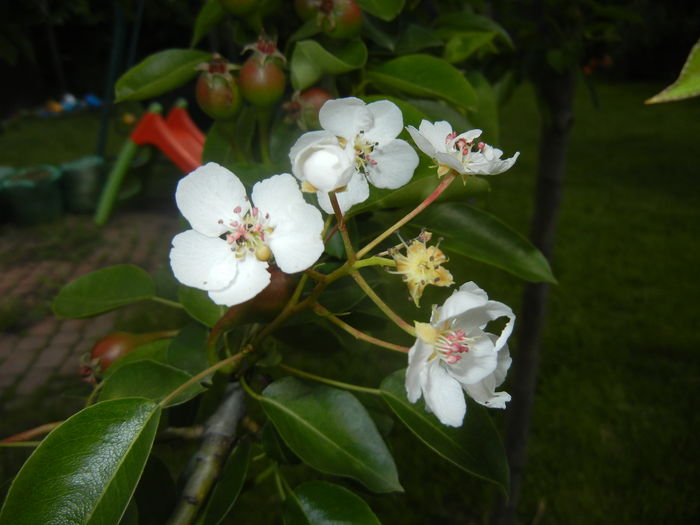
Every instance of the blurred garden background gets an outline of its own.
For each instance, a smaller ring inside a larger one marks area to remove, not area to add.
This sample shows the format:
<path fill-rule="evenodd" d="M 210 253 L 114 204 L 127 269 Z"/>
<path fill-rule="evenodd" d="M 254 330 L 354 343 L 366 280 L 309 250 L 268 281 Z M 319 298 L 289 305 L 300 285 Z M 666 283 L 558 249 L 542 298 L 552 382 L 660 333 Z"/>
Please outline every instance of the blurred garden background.
<path fill-rule="evenodd" d="M 692 523 L 700 517 L 700 456 L 695 438 L 700 428 L 700 334 L 695 325 L 698 314 L 700 246 L 700 188 L 697 153 L 700 130 L 700 98 L 650 106 L 643 102 L 674 81 L 700 32 L 700 10 L 694 1 L 656 2 L 639 0 L 630 2 L 581 2 L 603 8 L 626 10 L 613 39 L 577 63 L 574 121 L 569 142 L 561 206 L 551 266 L 559 284 L 552 286 L 543 336 L 531 431 L 518 514 L 520 522 L 537 524 Z M 114 37 L 120 38 L 119 72 L 158 49 L 188 46 L 199 3 L 169 0 L 123 2 L 119 16 L 109 3 L 48 0 L 0 6 L 0 166 L 15 169 L 38 164 L 60 165 L 100 153 L 109 167 L 146 105 L 131 103 L 53 112 L 48 104 L 71 92 L 79 100 L 91 93 L 107 104 L 106 86 Z M 95 269 L 108 263 L 132 262 L 143 223 L 153 224 L 140 263 L 157 271 L 180 224 L 172 193 L 182 173 L 156 151 L 137 161 L 126 178 L 125 193 L 107 227 L 98 229 L 88 213 L 65 212 L 34 224 L 19 224 L 6 214 L 0 227 L 0 275 L 43 263 L 23 289 L 5 283 L 0 301 L 0 326 L 5 337 L 0 360 L 0 438 L 72 414 L 90 390 L 78 377 L 78 357 L 99 335 L 81 328 L 80 347 L 30 391 L 22 387 L 40 358 L 11 374 L 7 372 L 18 351 L 17 342 L 52 315 L 49 303 L 62 284 L 88 259 Z M 474 202 L 527 237 L 533 212 L 538 156 L 541 117 L 532 84 L 522 75 L 499 113 L 499 140 L 486 139 L 510 155 L 520 150 L 519 162 L 507 173 L 491 180 L 492 191 Z M 399 473 L 408 494 L 420 496 L 409 501 L 403 495 L 368 501 L 385 523 L 488 523 L 497 492 L 431 458 L 423 467 Z M 508 273 L 453 255 L 449 266 L 457 282 L 474 281 L 520 314 L 524 283 Z M 130 307 L 102 329 L 149 330 L 151 321 L 172 314 L 161 308 Z M 17 448 L 0 448 L 0 490 L 2 494 L 29 451 Z M 196 106 L 193 82 L 158 100 L 167 108 L 179 95 L 187 99 L 193 120 L 205 131 L 211 122 Z M 125 16 L 123 30 L 133 29 L 137 9 L 144 8 L 138 38 L 115 34 L 115 17 Z M 417 440 L 398 428 L 391 447 L 411 454 Z M 391 370 L 401 367 L 401 357 L 380 355 L 376 366 Z M 563 9 L 559 2 L 540 2 L 540 9 Z M 497 12 L 502 2 L 473 2 Z M 437 302 L 438 292 L 428 291 L 423 305 Z M 514 339 L 510 348 L 517 367 L 518 349 Z M 503 427 L 507 411 L 492 416 Z M 240 509 L 257 508 L 243 496 Z M 66 264 L 65 274 L 56 275 L 51 269 Z M 217 45 L 214 34 L 204 47 Z M 128 236 L 134 244 L 116 242 Z M 352 376 L 352 369 L 334 371 Z"/>

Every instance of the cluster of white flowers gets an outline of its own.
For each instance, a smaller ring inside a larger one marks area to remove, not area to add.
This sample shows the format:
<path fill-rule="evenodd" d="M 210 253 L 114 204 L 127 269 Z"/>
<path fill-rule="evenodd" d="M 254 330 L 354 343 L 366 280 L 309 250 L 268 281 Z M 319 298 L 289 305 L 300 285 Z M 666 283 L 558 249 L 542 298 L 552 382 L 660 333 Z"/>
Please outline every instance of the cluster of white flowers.
<path fill-rule="evenodd" d="M 329 194 L 335 195 L 342 213 L 369 197 L 369 183 L 379 188 L 396 189 L 409 182 L 419 162 L 417 153 L 406 141 L 396 138 L 404 128 L 402 114 L 397 105 L 385 100 L 366 104 L 356 97 L 326 101 L 319 114 L 322 130 L 305 133 L 296 141 L 289 154 L 293 176 L 286 173 L 260 181 L 253 187 L 250 201 L 239 178 L 227 169 L 215 163 L 207 163 L 180 180 L 176 193 L 177 206 L 193 228 L 174 236 L 170 257 L 173 274 L 182 284 L 206 291 L 214 303 L 231 306 L 250 300 L 266 288 L 270 281 L 269 264 L 275 264 L 283 273 L 296 273 L 307 269 L 317 261 L 323 252 L 323 219 L 318 209 L 304 200 L 302 191 L 315 192 L 320 207 L 327 213 L 334 213 Z M 427 407 L 445 425 L 460 426 L 467 411 L 463 391 L 484 406 L 503 408 L 510 395 L 495 390 L 503 381 L 511 361 L 506 343 L 514 322 L 514 314 L 505 304 L 489 300 L 485 292 L 471 282 L 463 285 L 441 306 L 434 309 L 430 323 L 416 323 L 417 340 L 410 350 L 406 381 L 408 399 L 414 403 L 423 395 Z M 462 175 L 502 173 L 513 165 L 519 154 L 502 161 L 501 151 L 481 142 L 475 143 L 482 130 L 472 130 L 457 136 L 448 122 L 422 122 L 418 129 L 409 125 L 407 129 L 417 146 L 437 163 L 440 177 L 452 170 Z M 508 322 L 498 336 L 483 331 L 487 322 L 506 316 Z"/>

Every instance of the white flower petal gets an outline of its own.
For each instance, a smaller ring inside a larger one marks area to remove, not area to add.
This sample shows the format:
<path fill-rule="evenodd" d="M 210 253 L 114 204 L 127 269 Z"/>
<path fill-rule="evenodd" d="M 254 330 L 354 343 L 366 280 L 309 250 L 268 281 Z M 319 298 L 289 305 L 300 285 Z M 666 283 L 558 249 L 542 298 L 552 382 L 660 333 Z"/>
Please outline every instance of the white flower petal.
<path fill-rule="evenodd" d="M 393 189 L 401 187 L 410 181 L 419 162 L 418 156 L 413 148 L 406 142 L 400 139 L 396 139 L 375 150 L 372 154 L 372 159 L 378 164 L 368 166 L 368 178 L 373 185 L 380 188 L 388 188 Z"/>
<path fill-rule="evenodd" d="M 425 138 L 415 127 L 410 125 L 406 127 L 413 140 L 421 151 L 429 157 L 434 158 L 436 153 L 436 150 L 432 143 Z"/>
<path fill-rule="evenodd" d="M 506 305 L 497 301 L 490 300 L 487 304 L 486 309 L 491 320 L 495 320 L 501 317 L 507 317 L 508 320 L 501 333 L 494 344 L 495 349 L 498 353 L 505 345 L 514 328 L 515 316 L 511 309 Z"/>
<path fill-rule="evenodd" d="M 437 309 L 436 313 L 438 321 L 444 321 L 461 315 L 465 312 L 471 310 L 485 307 L 488 302 L 488 297 L 485 291 L 481 289 L 473 282 L 463 284 L 458 290 L 453 291 L 452 295 L 448 298 L 442 306 Z M 478 322 L 473 326 L 481 326 Z"/>
<path fill-rule="evenodd" d="M 409 351 L 408 358 L 409 365 L 406 371 L 406 380 L 405 384 L 408 398 L 411 403 L 415 403 L 421 396 L 422 392 L 421 374 L 425 369 L 428 360 L 433 351 L 432 346 L 427 344 L 418 338 Z"/>
<path fill-rule="evenodd" d="M 466 412 L 466 403 L 461 386 L 458 381 L 451 377 L 443 368 L 440 363 L 436 360 L 428 366 L 427 379 L 423 389 L 426 403 L 435 414 L 442 424 L 455 427 L 461 426 Z"/>
<path fill-rule="evenodd" d="M 503 345 L 505 346 L 498 352 L 498 360 L 496 369 L 494 372 L 495 386 L 500 386 L 505 380 L 507 372 L 512 364 L 512 360 L 510 356 L 509 350 L 507 345 Z"/>
<path fill-rule="evenodd" d="M 364 138 L 370 142 L 378 142 L 380 146 L 396 138 L 403 129 L 403 116 L 401 111 L 397 105 L 387 100 L 380 100 L 367 105 L 367 108 L 373 116 L 373 125 L 370 129 L 365 129 Z"/>
<path fill-rule="evenodd" d="M 483 154 L 474 158 L 474 160 L 470 160 L 468 167 L 469 172 L 476 174 L 487 175 L 494 175 L 502 173 L 506 171 L 513 166 L 519 156 L 519 152 L 509 159 L 500 159 L 502 151 L 487 145 L 485 146 Z"/>
<path fill-rule="evenodd" d="M 470 385 L 463 385 L 465 392 L 478 403 L 489 408 L 495 408 L 506 409 L 506 403 L 511 400 L 511 396 L 505 392 L 495 392 L 495 385 L 493 380 L 493 376 L 489 376 L 482 381 L 478 383 Z"/>
<path fill-rule="evenodd" d="M 350 180 L 345 191 L 336 193 L 336 196 L 342 212 L 344 213 L 354 205 L 365 201 L 369 196 L 369 187 L 365 177 L 357 172 Z M 319 205 L 325 212 L 330 214 L 334 213 L 330 200 L 327 193 L 318 191 L 317 194 Z"/>
<path fill-rule="evenodd" d="M 221 290 L 215 290 L 209 291 L 210 298 L 217 304 L 231 306 L 242 303 L 254 297 L 264 289 L 270 282 L 270 273 L 267 271 L 268 263 L 257 260 L 252 254 L 238 260 L 238 272 L 234 279 L 229 286 Z"/>
<path fill-rule="evenodd" d="M 240 206 L 244 215 L 248 208 L 245 189 L 239 178 L 227 169 L 215 163 L 209 163 L 198 168 L 179 181 L 176 192 L 176 200 L 178 207 L 183 215 L 188 221 L 194 230 L 211 237 L 217 237 L 226 231 L 229 223 L 233 220 L 238 220 L 240 215 L 233 212 L 235 207 Z"/>
<path fill-rule="evenodd" d="M 366 130 L 371 128 L 373 124 L 373 118 L 365 103 L 360 99 L 353 97 L 329 100 L 322 107 L 319 112 L 319 121 L 322 127 L 335 135 L 352 141 L 360 130 Z"/>
<path fill-rule="evenodd" d="M 320 130 L 316 131 L 312 131 L 302 134 L 297 140 L 290 150 L 289 157 L 293 166 L 296 159 L 303 150 L 311 146 L 320 142 L 331 143 L 337 142 L 337 140 L 333 134 L 324 130 Z"/>
<path fill-rule="evenodd" d="M 258 208 L 263 215 L 269 214 L 271 218 L 271 224 L 275 225 L 274 220 L 278 212 L 283 212 L 286 208 L 297 204 L 304 203 L 303 197 L 296 180 L 291 174 L 283 173 L 285 174 L 276 175 L 258 182 L 254 186 L 251 195 L 251 199 L 254 206 Z"/>
<path fill-rule="evenodd" d="M 458 157 L 458 154 L 449 153 L 437 151 L 434 157 L 438 164 L 447 166 L 462 174 L 466 173 L 463 165 Z"/>
<path fill-rule="evenodd" d="M 215 290 L 227 287 L 235 277 L 237 272 L 237 261 L 234 254 L 227 243 L 219 238 L 207 237 L 193 230 L 188 230 L 177 235 L 173 239 L 170 254 L 170 262 L 175 278 L 184 285 L 204 290 Z"/>
<path fill-rule="evenodd" d="M 355 171 L 355 160 L 353 147 L 351 143 L 346 144 L 346 148 L 341 147 L 336 136 L 326 131 L 308 132 L 299 139 L 292 149 L 290 156 L 294 176 L 303 181 L 307 181 L 316 188 L 323 191 L 332 191 L 346 185 Z"/>
<path fill-rule="evenodd" d="M 476 340 L 469 344 L 469 350 L 461 355 L 461 359 L 454 364 L 449 366 L 449 373 L 462 384 L 473 384 L 481 380 L 485 377 L 493 373 L 497 366 L 498 354 L 494 351 L 493 344 L 487 336 L 488 335 L 484 334 L 476 337 Z"/>
<path fill-rule="evenodd" d="M 324 244 L 321 235 L 323 227 L 323 221 L 320 211 L 309 203 L 301 202 L 287 208 L 284 222 L 280 222 L 269 238 L 268 244 L 273 253 L 276 263 L 284 273 L 294 273 L 307 269 L 316 262 L 323 252 Z"/>
<path fill-rule="evenodd" d="M 435 150 L 438 151 L 446 152 L 447 142 L 447 137 L 453 132 L 452 127 L 448 121 L 438 121 L 434 123 L 431 123 L 423 119 L 419 127 L 419 131 L 427 141 L 429 141 Z"/>

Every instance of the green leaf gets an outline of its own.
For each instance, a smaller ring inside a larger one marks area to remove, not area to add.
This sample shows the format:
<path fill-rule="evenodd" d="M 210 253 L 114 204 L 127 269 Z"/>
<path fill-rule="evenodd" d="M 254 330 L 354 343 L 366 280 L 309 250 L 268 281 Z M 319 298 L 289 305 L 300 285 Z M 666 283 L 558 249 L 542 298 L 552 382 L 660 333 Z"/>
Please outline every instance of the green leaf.
<path fill-rule="evenodd" d="M 420 163 L 411 182 L 395 190 L 372 188 L 370 196 L 367 200 L 351 208 L 348 212 L 348 217 L 370 211 L 383 209 L 413 206 L 417 205 L 430 195 L 439 184 L 435 168 L 430 166 L 434 163 L 425 157 L 421 157 Z M 449 188 L 442 193 L 436 202 L 464 201 L 464 199 L 489 191 L 489 184 L 485 179 L 476 177 L 468 177 L 465 185 L 458 181 L 454 182 Z"/>
<path fill-rule="evenodd" d="M 445 13 L 437 18 L 434 23 L 436 27 L 440 27 L 442 32 L 446 28 L 451 28 L 456 33 L 463 31 L 469 31 L 493 33 L 504 43 L 511 49 L 515 49 L 514 44 L 508 32 L 499 24 L 489 17 L 470 13 L 466 17 L 464 13 Z"/>
<path fill-rule="evenodd" d="M 417 232 L 424 226 L 437 236 L 445 237 L 440 247 L 448 254 L 452 252 L 502 269 L 522 279 L 533 282 L 545 282 L 556 283 L 549 264 L 543 254 L 524 237 L 494 216 L 478 209 L 464 204 L 445 204 L 437 206 L 432 206 L 406 227 Z"/>
<path fill-rule="evenodd" d="M 192 374 L 196 374 L 206 369 L 209 365 L 207 358 L 207 341 L 208 331 L 202 326 L 198 324 L 193 324 L 185 326 L 171 342 L 167 350 L 167 362 L 171 365 Z"/>
<path fill-rule="evenodd" d="M 429 29 L 423 26 L 415 24 L 409 24 L 400 36 L 396 45 L 396 54 L 400 56 L 415 53 L 424 49 L 442 46 L 443 42 Z"/>
<path fill-rule="evenodd" d="M 365 501 L 344 487 L 324 481 L 311 481 L 298 486 L 286 501 L 283 511 L 285 525 L 334 525 L 345 524 L 380 525 L 379 520 Z"/>
<path fill-rule="evenodd" d="M 470 402 L 463 425 L 457 428 L 442 425 L 434 415 L 427 412 L 423 400 L 414 405 L 407 400 L 404 382 L 406 370 L 400 370 L 386 377 L 380 387 L 381 395 L 390 408 L 397 416 L 421 441 L 438 454 L 466 472 L 498 485 L 505 493 L 509 484 L 509 473 L 504 447 L 486 408 Z"/>
<path fill-rule="evenodd" d="M 338 74 L 361 68 L 367 60 L 367 48 L 361 40 L 356 39 L 340 43 L 331 43 L 324 47 L 314 40 L 305 40 L 297 42 L 294 48 L 290 65 L 291 77 L 292 84 L 295 90 L 304 90 L 320 79 L 323 74 Z"/>
<path fill-rule="evenodd" d="M 213 327 L 219 319 L 226 311 L 225 307 L 215 304 L 209 297 L 206 291 L 184 286 L 181 286 L 178 293 L 179 300 L 189 315 L 206 326 Z"/>
<path fill-rule="evenodd" d="M 115 85 L 116 103 L 128 100 L 142 100 L 155 97 L 178 87 L 189 81 L 197 75 L 196 66 L 211 59 L 211 53 L 189 49 L 169 49 L 151 55 L 122 75 Z"/>
<path fill-rule="evenodd" d="M 204 510 L 196 525 L 218 525 L 226 516 L 233 506 L 239 494 L 245 480 L 251 456 L 251 446 L 249 440 L 244 440 L 236 446 L 226 462 Z"/>
<path fill-rule="evenodd" d="M 26 462 L 12 484 L 0 514 L 0 523 L 16 525 L 59 524 L 86 524 L 93 525 L 118 523 L 128 504 L 143 470 L 152 446 L 160 415 L 159 407 L 147 399 L 129 398 L 98 403 L 75 414 L 47 436 Z"/>
<path fill-rule="evenodd" d="M 105 380 L 99 394 L 99 400 L 105 400 L 123 398 L 134 396 L 144 397 L 158 402 L 193 377 L 183 371 L 169 365 L 150 360 L 142 360 L 122 366 Z M 167 404 L 168 407 L 188 401 L 203 391 L 204 387 L 197 383 L 192 385 Z"/>
<path fill-rule="evenodd" d="M 346 391 L 319 385 L 308 386 L 291 377 L 286 377 L 269 385 L 257 399 L 285 442 L 305 463 L 320 471 L 356 479 L 375 492 L 402 491 L 394 461 L 376 427 L 364 408 L 354 396 Z"/>
<path fill-rule="evenodd" d="M 52 306 L 54 312 L 57 316 L 71 318 L 81 318 L 94 316 L 133 303 L 152 298 L 155 293 L 155 285 L 153 280 L 147 272 L 133 265 L 118 265 L 99 270 L 81 277 L 69 283 L 63 287 L 54 300 Z"/>
<path fill-rule="evenodd" d="M 405 0 L 357 0 L 357 4 L 361 7 L 361 9 L 385 21 L 390 21 L 400 14 L 404 6 Z"/>
<path fill-rule="evenodd" d="M 161 339 L 141 345 L 118 359 L 107 368 L 103 374 L 104 380 L 122 367 L 128 364 L 144 360 L 149 360 L 158 362 L 167 363 L 167 352 L 171 339 Z"/>
<path fill-rule="evenodd" d="M 443 59 L 423 54 L 415 54 L 394 59 L 372 69 L 367 72 L 367 78 L 376 85 L 399 90 L 407 94 L 422 97 L 442 99 L 458 107 L 466 109 L 476 109 L 477 96 L 475 91 L 460 71 Z"/>
<path fill-rule="evenodd" d="M 469 112 L 469 120 L 478 128 L 483 130 L 488 143 L 499 144 L 499 113 L 497 93 L 485 77 L 477 71 L 467 73 L 467 77 L 477 93 L 479 100 L 478 110 L 473 112 Z"/>
<path fill-rule="evenodd" d="M 496 36 L 494 32 L 474 31 L 459 31 L 457 32 L 450 31 L 446 32 L 435 32 L 440 36 L 444 37 L 446 41 L 443 55 L 446 60 L 451 63 L 459 63 L 466 60 L 477 52 L 485 48 L 489 50 L 495 50 L 492 43 Z"/>
<path fill-rule="evenodd" d="M 278 434 L 273 424 L 267 421 L 263 427 L 261 443 L 265 454 L 272 460 L 280 464 L 284 464 L 295 465 L 300 463 L 301 461 L 291 450 Z"/>
<path fill-rule="evenodd" d="M 645 104 L 650 104 L 680 100 L 693 97 L 700 95 L 700 39 L 692 49 L 684 65 L 678 78 L 675 82 L 653 97 L 645 101 Z"/>
<path fill-rule="evenodd" d="M 206 2 L 200 10 L 195 21 L 194 30 L 190 46 L 193 47 L 221 21 L 227 13 L 222 6 L 220 0 L 207 0 Z"/>

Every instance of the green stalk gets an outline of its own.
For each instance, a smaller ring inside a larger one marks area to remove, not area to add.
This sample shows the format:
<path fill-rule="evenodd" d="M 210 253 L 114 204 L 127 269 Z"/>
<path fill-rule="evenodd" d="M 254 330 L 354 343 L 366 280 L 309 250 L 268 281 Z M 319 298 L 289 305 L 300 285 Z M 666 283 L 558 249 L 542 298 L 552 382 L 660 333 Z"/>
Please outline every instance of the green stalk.
<path fill-rule="evenodd" d="M 413 210 L 356 253 L 357 258 L 360 259 L 371 250 L 386 238 L 411 220 L 431 204 L 446 190 L 456 177 L 457 174 L 454 170 L 449 173 L 429 196 Z"/>
<path fill-rule="evenodd" d="M 339 318 L 321 305 L 317 303 L 314 307 L 314 311 L 319 315 L 327 319 L 335 325 L 349 333 L 357 339 L 363 340 L 380 347 L 381 347 L 406 354 L 410 348 L 391 343 L 369 335 L 353 327 Z"/>
<path fill-rule="evenodd" d="M 304 371 L 283 364 L 279 364 L 278 367 L 295 375 L 333 386 L 343 389 L 375 395 L 380 395 L 380 390 L 372 388 L 355 385 L 334 380 L 320 376 Z"/>
<path fill-rule="evenodd" d="M 405 321 L 388 306 L 374 291 L 371 287 L 357 271 L 355 271 L 350 274 L 364 292 L 387 317 L 391 320 L 400 328 L 409 334 L 413 337 L 416 337 L 416 335 L 414 327 Z"/>

